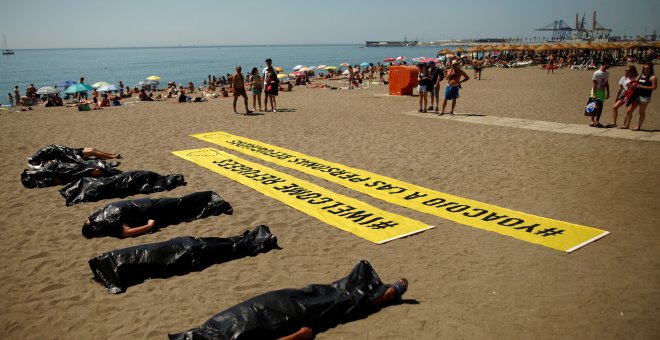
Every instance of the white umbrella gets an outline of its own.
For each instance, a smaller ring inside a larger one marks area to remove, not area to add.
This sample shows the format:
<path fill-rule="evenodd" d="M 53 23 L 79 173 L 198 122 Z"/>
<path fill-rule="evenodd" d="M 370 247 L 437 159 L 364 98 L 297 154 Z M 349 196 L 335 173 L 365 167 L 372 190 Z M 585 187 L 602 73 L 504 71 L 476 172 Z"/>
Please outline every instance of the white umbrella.
<path fill-rule="evenodd" d="M 52 87 L 46 86 L 47 87 L 42 87 L 39 89 L 38 89 L 36 93 L 40 95 L 55 94 L 60 93 L 60 91 Z"/>
<path fill-rule="evenodd" d="M 298 65 L 294 67 L 293 66 L 293 71 L 297 71 L 304 67 L 303 65 Z"/>
<path fill-rule="evenodd" d="M 117 85 L 113 84 L 110 84 L 101 87 L 96 90 L 99 92 L 117 91 L 121 90 L 120 89 Z"/>
<path fill-rule="evenodd" d="M 342 63 L 339 65 L 343 67 L 347 67 L 351 66 L 349 63 L 345 62 L 343 63 Z"/>
<path fill-rule="evenodd" d="M 328 66 L 324 64 L 321 65 L 318 65 L 317 68 L 318 70 L 322 70 L 326 68 Z"/>

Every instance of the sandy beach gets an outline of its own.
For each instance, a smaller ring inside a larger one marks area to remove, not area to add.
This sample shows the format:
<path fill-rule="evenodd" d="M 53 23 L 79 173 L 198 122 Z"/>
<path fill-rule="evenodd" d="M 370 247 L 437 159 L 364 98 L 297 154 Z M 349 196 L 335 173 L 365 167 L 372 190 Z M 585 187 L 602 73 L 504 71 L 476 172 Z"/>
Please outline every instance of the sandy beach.
<path fill-rule="evenodd" d="M 3 288 L 0 306 L 0 337 L 7 339 L 159 339 L 200 325 L 216 313 L 246 299 L 271 290 L 331 282 L 346 275 L 360 259 L 368 260 L 387 284 L 403 276 L 411 281 L 404 303 L 387 307 L 363 319 L 340 325 L 317 335 L 319 339 L 653 339 L 660 335 L 660 209 L 660 142 L 593 136 L 458 121 L 450 117 L 416 113 L 418 97 L 388 97 L 386 85 L 372 85 L 360 90 L 315 89 L 296 86 L 292 92 L 279 93 L 277 114 L 233 115 L 232 98 L 217 98 L 204 103 L 144 102 L 82 113 L 71 107 L 36 107 L 30 112 L 0 111 L 2 132 L 0 175 L 0 220 L 4 235 L 0 241 L 0 278 Z M 171 151 L 215 146 L 193 138 L 189 134 L 224 131 L 451 194 L 532 214 L 608 230 L 612 234 L 570 254 L 456 223 L 385 202 L 306 174 L 238 154 L 239 156 L 386 210 L 438 227 L 423 233 L 378 245 L 328 225 L 238 183 L 172 155 Z M 151 170 L 162 174 L 183 173 L 189 185 L 150 197 L 176 197 L 202 190 L 214 190 L 232 204 L 235 213 L 177 225 L 131 239 L 100 238 L 87 240 L 80 233 L 85 217 L 113 200 L 67 206 L 55 187 L 26 190 L 19 181 L 28 156 L 50 143 L 78 147 L 88 146 L 123 154 L 121 170 Z M 217 265 L 184 276 L 149 280 L 115 296 L 107 293 L 104 287 L 94 281 L 87 260 L 106 251 L 183 236 L 233 236 L 261 224 L 268 225 L 283 249 Z M 583 115 L 593 72 L 561 69 L 550 75 L 537 67 L 510 69 L 485 68 L 481 79 L 465 83 L 455 112 L 538 121 L 587 125 L 590 118 Z M 648 108 L 642 133 L 660 132 L 660 95 L 657 90 Z M 611 68 L 612 98 L 624 67 Z M 610 124 L 613 98 L 607 101 L 601 123 Z M 345 82 L 329 82 L 336 86 L 346 86 Z M 620 110 L 619 125 L 626 111 Z"/>

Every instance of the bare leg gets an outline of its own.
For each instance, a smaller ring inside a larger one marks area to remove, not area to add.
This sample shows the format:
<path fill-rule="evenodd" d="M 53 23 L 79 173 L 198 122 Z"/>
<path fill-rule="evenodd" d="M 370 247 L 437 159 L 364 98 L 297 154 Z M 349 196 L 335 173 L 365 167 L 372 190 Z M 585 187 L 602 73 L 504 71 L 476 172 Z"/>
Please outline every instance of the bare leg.
<path fill-rule="evenodd" d="M 622 100 L 618 100 L 615 104 L 612 109 L 612 114 L 613 124 L 615 128 L 617 126 L 618 110 L 624 103 L 624 101 Z"/>
<path fill-rule="evenodd" d="M 243 95 L 243 96 L 245 108 L 246 110 L 246 114 L 252 113 L 253 112 L 249 110 L 248 105 L 248 98 L 246 94 Z"/>
<path fill-rule="evenodd" d="M 634 131 L 639 131 L 641 128 L 643 121 L 644 123 L 645 117 L 645 111 L 648 103 L 644 102 L 640 102 L 639 105 L 639 114 L 640 116 L 636 128 L 632 130 Z"/>
<path fill-rule="evenodd" d="M 456 103 L 456 98 L 454 98 L 453 100 L 452 98 L 451 110 L 450 114 L 452 115 L 454 114 L 454 110 Z"/>
<path fill-rule="evenodd" d="M 620 128 L 628 129 L 632 119 L 632 114 L 637 106 L 638 106 L 638 103 L 634 102 L 628 109 L 626 112 L 626 117 L 624 123 L 624 125 Z"/>
<path fill-rule="evenodd" d="M 238 97 L 237 95 L 234 95 L 233 100 L 233 109 L 234 113 L 237 113 L 236 105 Z"/>
<path fill-rule="evenodd" d="M 441 114 L 441 115 L 444 114 L 446 105 L 447 104 L 447 100 L 446 97 L 443 101 L 442 109 Z"/>
<path fill-rule="evenodd" d="M 86 159 L 92 157 L 94 157 L 98 159 L 108 159 L 121 158 L 120 154 L 104 152 L 93 148 L 83 148 L 83 158 Z"/>
<path fill-rule="evenodd" d="M 292 334 L 284 337 L 279 338 L 279 340 L 303 340 L 312 339 L 313 337 L 313 331 L 311 328 L 307 327 L 303 327 L 295 333 Z"/>

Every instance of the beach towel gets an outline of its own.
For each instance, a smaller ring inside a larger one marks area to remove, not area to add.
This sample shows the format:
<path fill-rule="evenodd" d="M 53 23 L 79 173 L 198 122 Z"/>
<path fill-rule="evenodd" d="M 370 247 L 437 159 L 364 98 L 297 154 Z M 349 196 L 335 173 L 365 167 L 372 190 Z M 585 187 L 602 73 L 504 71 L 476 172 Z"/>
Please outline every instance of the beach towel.
<path fill-rule="evenodd" d="M 294 333 L 302 327 L 310 327 L 315 331 L 321 331 L 345 322 L 366 316 L 373 308 L 373 301 L 384 294 L 387 288 L 368 261 L 361 260 L 346 277 L 329 284 L 312 284 L 300 289 L 286 289 L 269 292 L 249 299 L 217 314 L 200 326 L 182 333 L 169 335 L 169 340 L 198 339 L 274 339 Z"/>
<path fill-rule="evenodd" d="M 109 293 L 123 293 L 127 288 L 152 278 L 166 278 L 178 275 L 183 275 L 195 271 L 200 271 L 212 265 L 249 256 L 254 256 L 278 247 L 276 238 L 267 226 L 259 225 L 251 231 L 246 230 L 243 234 L 229 238 L 211 237 L 198 238 L 194 237 L 179 237 L 162 242 L 141 245 L 110 251 L 89 260 L 89 265 L 94 275 L 95 279 L 106 287 Z"/>
<path fill-rule="evenodd" d="M 151 193 L 171 190 L 179 186 L 186 185 L 183 174 L 175 174 L 163 176 L 154 172 L 148 171 L 131 171 L 108 177 L 95 178 L 89 177 L 82 178 L 75 182 L 71 183 L 60 190 L 60 194 L 66 199 L 66 205 L 69 206 L 79 203 L 86 202 L 93 202 L 110 198 L 123 198 L 131 195 L 140 194 L 147 194 Z"/>

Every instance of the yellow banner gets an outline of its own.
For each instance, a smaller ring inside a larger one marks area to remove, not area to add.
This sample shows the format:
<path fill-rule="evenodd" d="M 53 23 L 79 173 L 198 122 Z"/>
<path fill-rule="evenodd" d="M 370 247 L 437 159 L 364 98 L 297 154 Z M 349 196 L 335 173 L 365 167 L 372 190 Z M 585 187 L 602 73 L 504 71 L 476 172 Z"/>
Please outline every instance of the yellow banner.
<path fill-rule="evenodd" d="M 423 223 L 403 216 L 387 212 L 355 199 L 335 193 L 314 184 L 212 148 L 174 151 L 172 153 L 258 191 L 265 195 L 278 200 L 300 211 L 338 228 L 379 244 L 434 228 Z"/>
<path fill-rule="evenodd" d="M 444 218 L 462 224 L 494 232 L 555 249 L 570 252 L 607 235 L 607 231 L 585 226 L 533 215 L 436 191 L 359 169 L 309 156 L 304 154 L 224 132 L 223 131 L 191 135 L 196 138 L 267 161 L 303 172 L 392 203 Z"/>

